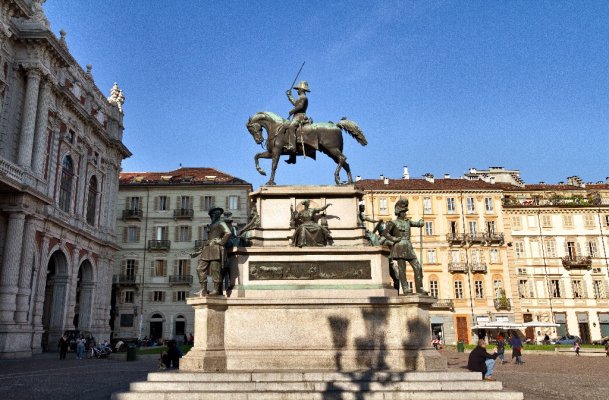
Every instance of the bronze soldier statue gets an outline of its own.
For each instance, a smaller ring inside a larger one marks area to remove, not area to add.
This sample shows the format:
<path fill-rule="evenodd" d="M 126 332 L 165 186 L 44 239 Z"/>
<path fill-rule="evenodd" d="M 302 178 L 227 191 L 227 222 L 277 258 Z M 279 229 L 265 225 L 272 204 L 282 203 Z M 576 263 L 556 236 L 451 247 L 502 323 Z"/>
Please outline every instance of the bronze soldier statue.
<path fill-rule="evenodd" d="M 292 246 L 299 247 L 325 246 L 331 243 L 332 239 L 329 230 L 322 224 L 317 224 L 316 219 L 317 215 L 331 206 L 331 203 L 319 208 L 310 208 L 310 200 L 306 199 L 301 202 L 302 208 L 300 211 L 294 210 L 292 205 L 290 205 L 291 218 L 290 227 L 295 229 L 292 238 Z"/>
<path fill-rule="evenodd" d="M 212 220 L 209 226 L 208 239 L 199 250 L 191 254 L 192 259 L 200 254 L 200 258 L 197 268 L 198 277 L 202 288 L 200 295 L 204 296 L 208 294 L 207 285 L 207 278 L 211 275 L 214 287 L 213 295 L 223 295 L 223 285 L 222 272 L 226 258 L 226 251 L 225 246 L 231 238 L 232 233 L 226 223 L 221 218 L 224 212 L 222 208 L 218 207 L 214 207 L 208 213 Z"/>
<path fill-rule="evenodd" d="M 288 142 L 285 149 L 293 153 L 286 162 L 293 165 L 296 161 L 296 130 L 302 125 L 306 123 L 307 119 L 306 113 L 308 106 L 308 99 L 305 93 L 310 92 L 308 84 L 306 81 L 300 81 L 297 86 L 287 90 L 286 93 L 287 97 L 294 107 L 289 113 L 288 120 L 291 116 L 292 118 L 286 130 L 286 134 L 288 135 Z M 294 99 L 291 92 L 292 89 L 296 89 L 298 93 L 298 98 Z"/>
<path fill-rule="evenodd" d="M 410 239 L 411 235 L 411 227 L 418 227 L 420 228 L 424 226 L 423 220 L 413 221 L 406 217 L 408 209 L 408 199 L 400 199 L 395 205 L 395 211 L 396 219 L 387 223 L 383 235 L 392 245 L 390 260 L 395 260 L 397 263 L 397 271 L 391 262 L 393 273 L 392 279 L 398 278 L 404 295 L 413 293 L 408 289 L 406 275 L 406 261 L 408 261 L 412 267 L 414 272 L 415 287 L 418 294 L 426 295 L 427 293 L 423 288 L 423 272 L 414 250 Z"/>

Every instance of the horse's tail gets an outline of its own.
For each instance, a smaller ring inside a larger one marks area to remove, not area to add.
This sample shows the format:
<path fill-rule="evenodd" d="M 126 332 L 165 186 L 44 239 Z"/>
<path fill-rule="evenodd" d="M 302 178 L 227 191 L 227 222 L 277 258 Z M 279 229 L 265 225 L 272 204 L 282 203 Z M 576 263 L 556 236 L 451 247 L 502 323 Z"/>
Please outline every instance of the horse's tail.
<path fill-rule="evenodd" d="M 356 123 L 343 117 L 336 125 L 342 129 L 346 130 L 350 135 L 356 139 L 358 143 L 364 146 L 368 143 L 363 133 L 359 127 Z"/>

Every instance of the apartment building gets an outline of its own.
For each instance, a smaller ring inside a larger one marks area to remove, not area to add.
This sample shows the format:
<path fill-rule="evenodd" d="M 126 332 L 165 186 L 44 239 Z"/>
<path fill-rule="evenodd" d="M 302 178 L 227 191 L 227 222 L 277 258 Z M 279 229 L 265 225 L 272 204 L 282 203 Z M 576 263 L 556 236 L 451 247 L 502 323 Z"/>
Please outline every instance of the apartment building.
<path fill-rule="evenodd" d="M 115 262 L 115 269 L 112 302 L 113 317 L 112 321 L 114 337 L 129 338 L 179 338 L 194 332 L 194 313 L 192 307 L 186 304 L 186 297 L 201 289 L 196 273 L 196 260 L 189 257 L 207 236 L 207 225 L 211 222 L 207 212 L 213 207 L 218 206 L 231 213 L 234 227 L 246 225 L 248 214 L 248 196 L 252 189 L 251 185 L 243 180 L 212 168 L 181 168 L 174 171 L 163 172 L 121 173 L 117 206 L 117 230 L 122 248 Z"/>

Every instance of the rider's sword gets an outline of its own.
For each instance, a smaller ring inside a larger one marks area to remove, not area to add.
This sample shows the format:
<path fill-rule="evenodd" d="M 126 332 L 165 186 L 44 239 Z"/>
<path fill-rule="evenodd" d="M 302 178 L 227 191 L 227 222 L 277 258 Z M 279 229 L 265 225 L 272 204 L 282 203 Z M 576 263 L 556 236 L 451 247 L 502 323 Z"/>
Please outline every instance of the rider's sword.
<path fill-rule="evenodd" d="M 303 62 L 293 81 L 288 90 L 290 90 L 291 91 L 299 76 L 304 66 L 306 61 L 303 61 Z M 301 133 L 301 142 L 304 159 L 306 157 L 303 138 Z"/>

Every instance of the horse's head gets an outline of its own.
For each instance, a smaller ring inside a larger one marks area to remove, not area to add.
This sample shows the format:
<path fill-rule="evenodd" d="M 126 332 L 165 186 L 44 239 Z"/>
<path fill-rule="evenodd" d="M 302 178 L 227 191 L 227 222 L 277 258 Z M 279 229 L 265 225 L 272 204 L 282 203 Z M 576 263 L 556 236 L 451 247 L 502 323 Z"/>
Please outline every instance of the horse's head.
<path fill-rule="evenodd" d="M 247 122 L 246 126 L 249 132 L 253 137 L 257 144 L 261 144 L 263 141 L 262 129 L 262 125 L 257 122 L 253 122 L 251 118 Z"/>

